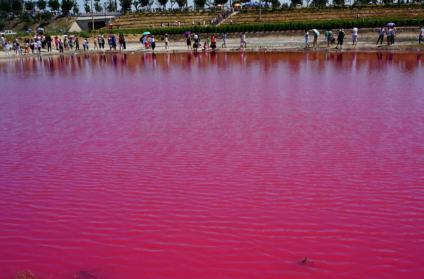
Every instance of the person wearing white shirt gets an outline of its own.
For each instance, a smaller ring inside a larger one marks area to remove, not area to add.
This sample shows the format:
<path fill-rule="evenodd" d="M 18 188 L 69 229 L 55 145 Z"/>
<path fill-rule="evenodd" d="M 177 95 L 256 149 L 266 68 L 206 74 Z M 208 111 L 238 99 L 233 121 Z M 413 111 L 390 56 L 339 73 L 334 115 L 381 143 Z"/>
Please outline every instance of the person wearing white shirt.
<path fill-rule="evenodd" d="M 355 46 L 357 45 L 358 33 L 358 28 L 356 27 L 355 26 L 352 30 L 352 45 Z"/>

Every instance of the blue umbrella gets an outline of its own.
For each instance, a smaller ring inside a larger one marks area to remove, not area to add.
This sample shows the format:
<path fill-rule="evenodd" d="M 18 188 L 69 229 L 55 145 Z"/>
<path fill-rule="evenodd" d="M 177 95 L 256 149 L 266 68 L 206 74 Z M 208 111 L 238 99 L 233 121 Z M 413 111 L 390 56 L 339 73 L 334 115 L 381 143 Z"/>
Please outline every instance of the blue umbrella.
<path fill-rule="evenodd" d="M 143 32 L 142 36 L 152 35 L 151 34 L 151 33 L 147 31 L 145 32 Z"/>

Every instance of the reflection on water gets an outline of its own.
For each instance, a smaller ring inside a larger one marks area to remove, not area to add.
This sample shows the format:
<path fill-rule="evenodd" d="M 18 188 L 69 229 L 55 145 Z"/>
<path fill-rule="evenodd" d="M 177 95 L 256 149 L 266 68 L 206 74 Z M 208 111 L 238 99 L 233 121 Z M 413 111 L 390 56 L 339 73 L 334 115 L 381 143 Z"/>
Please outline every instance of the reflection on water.
<path fill-rule="evenodd" d="M 132 72 L 137 72 L 144 68 L 159 69 L 165 71 L 172 67 L 179 67 L 186 68 L 195 67 L 198 69 L 215 65 L 221 68 L 225 68 L 234 63 L 240 64 L 248 67 L 253 64 L 259 64 L 262 70 L 266 72 L 273 69 L 274 66 L 284 61 L 290 64 L 294 71 L 301 64 L 312 62 L 316 62 L 320 68 L 329 63 L 337 67 L 341 67 L 345 69 L 351 64 L 353 70 L 357 70 L 365 67 L 372 71 L 386 67 L 388 63 L 395 65 L 403 71 L 412 71 L 417 67 L 422 66 L 423 57 L 422 53 L 412 54 L 385 52 L 366 53 L 344 52 L 308 52 L 306 53 L 268 53 L 265 55 L 262 53 L 201 53 L 171 54 L 105 54 L 75 55 L 55 57 L 35 57 L 18 59 L 0 62 L 0 71 L 4 73 L 16 73 L 40 71 L 41 72 L 56 72 L 60 73 L 73 74 L 77 71 L 87 68 L 94 71 L 107 65 L 116 67 L 117 71 L 125 66 L 125 71 Z"/>

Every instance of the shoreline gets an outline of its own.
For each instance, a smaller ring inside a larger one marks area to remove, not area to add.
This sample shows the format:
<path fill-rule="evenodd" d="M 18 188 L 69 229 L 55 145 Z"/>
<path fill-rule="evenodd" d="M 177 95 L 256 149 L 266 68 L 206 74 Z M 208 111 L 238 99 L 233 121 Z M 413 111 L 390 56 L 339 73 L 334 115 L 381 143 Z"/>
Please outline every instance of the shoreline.
<path fill-rule="evenodd" d="M 321 37 L 318 42 L 318 48 L 309 47 L 305 49 L 302 37 L 298 36 L 257 36 L 248 37 L 247 42 L 247 48 L 240 50 L 239 43 L 239 39 L 235 38 L 227 39 L 227 48 L 221 48 L 222 40 L 218 39 L 217 44 L 218 48 L 214 51 L 210 49 L 204 50 L 200 47 L 197 52 L 198 54 L 205 53 L 268 53 L 280 52 L 287 53 L 293 52 L 314 53 L 321 53 L 325 52 L 332 53 L 374 53 L 378 52 L 389 53 L 409 53 L 424 54 L 424 44 L 419 45 L 414 39 L 416 35 L 410 32 L 399 34 L 398 39 L 395 45 L 389 46 L 386 44 L 379 46 L 375 44 L 375 33 L 362 33 L 357 46 L 353 46 L 347 36 L 343 49 L 335 49 L 335 44 L 328 47 Z M 55 49 L 51 52 L 47 52 L 44 48 L 41 54 L 33 53 L 18 55 L 12 50 L 7 53 L 0 50 L 0 61 L 11 60 L 17 60 L 29 58 L 70 56 L 77 55 L 112 54 L 167 54 L 196 53 L 191 49 L 187 48 L 185 41 L 181 40 L 171 41 L 169 49 L 165 49 L 163 41 L 157 41 L 157 46 L 154 52 L 150 49 L 145 49 L 133 38 L 127 38 L 127 48 L 124 50 L 95 50 L 91 48 L 86 52 L 82 50 L 77 51 L 73 50 L 66 50 L 63 54 Z M 90 47 L 94 46 L 91 41 Z"/>

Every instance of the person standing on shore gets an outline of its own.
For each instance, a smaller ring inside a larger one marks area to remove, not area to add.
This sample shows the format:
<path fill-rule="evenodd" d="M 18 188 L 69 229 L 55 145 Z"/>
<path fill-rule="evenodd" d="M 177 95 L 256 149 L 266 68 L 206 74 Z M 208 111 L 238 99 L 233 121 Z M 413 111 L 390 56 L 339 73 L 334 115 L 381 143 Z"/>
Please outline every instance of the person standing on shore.
<path fill-rule="evenodd" d="M 419 37 L 419 43 L 420 45 L 423 41 L 424 43 L 424 26 L 422 26 L 420 30 Z"/>
<path fill-rule="evenodd" d="M 47 49 L 48 52 L 51 52 L 52 50 L 52 39 L 50 35 L 47 35 L 45 39 L 46 39 Z"/>
<path fill-rule="evenodd" d="M 124 51 L 126 48 L 126 43 L 124 35 L 121 33 L 119 36 L 119 49 L 121 52 L 123 48 Z"/>
<path fill-rule="evenodd" d="M 378 29 L 379 36 L 376 44 L 378 45 L 380 43 L 381 46 L 384 40 L 384 36 L 386 32 L 386 31 L 385 27 L 382 27 Z"/>
<path fill-rule="evenodd" d="M 224 32 L 223 35 L 222 39 L 223 38 L 222 48 L 226 48 L 227 46 L 227 33 Z"/>
<path fill-rule="evenodd" d="M 150 44 L 153 52 L 154 52 L 156 44 L 155 43 L 155 39 L 153 35 L 150 37 Z"/>
<path fill-rule="evenodd" d="M 325 33 L 324 33 L 327 44 L 327 47 L 331 47 L 330 46 L 333 36 L 333 34 L 331 30 L 326 30 Z"/>
<path fill-rule="evenodd" d="M 97 37 L 94 36 L 93 39 L 93 46 L 94 50 L 98 50 L 98 41 Z"/>
<path fill-rule="evenodd" d="M 345 33 L 343 29 L 340 29 L 338 35 L 337 42 L 337 46 L 334 48 L 338 49 L 339 44 L 340 45 L 340 49 L 342 49 L 343 44 L 345 35 Z"/>
<path fill-rule="evenodd" d="M 193 37 L 194 41 L 193 46 L 194 52 L 198 52 L 197 51 L 200 45 L 200 39 L 198 35 L 196 34 L 195 33 Z"/>
<path fill-rule="evenodd" d="M 355 46 L 357 45 L 358 33 L 358 28 L 356 27 L 355 26 L 352 30 L 352 45 Z"/>
<path fill-rule="evenodd" d="M 186 38 L 187 49 L 188 48 L 190 50 L 192 46 L 191 41 L 191 37 L 189 33 Z"/>
<path fill-rule="evenodd" d="M 216 38 L 214 34 L 211 36 L 211 42 L 210 46 L 213 52 L 214 50 L 215 52 L 216 46 Z"/>
<path fill-rule="evenodd" d="M 164 38 L 165 46 L 165 50 L 168 50 L 169 46 L 169 41 L 168 34 L 165 34 Z"/>
<path fill-rule="evenodd" d="M 304 46 L 305 50 L 307 48 L 309 48 L 309 32 L 306 28 L 305 30 L 304 37 L 305 48 Z"/>
<path fill-rule="evenodd" d="M 312 30 L 314 31 L 313 34 L 314 38 L 313 43 L 313 47 L 316 49 L 318 45 L 318 40 L 319 34 L 317 30 L 316 29 Z"/>
<path fill-rule="evenodd" d="M 61 38 L 59 38 L 58 43 L 59 52 L 63 54 L 64 52 L 64 46 Z"/>
<path fill-rule="evenodd" d="M 84 52 L 88 51 L 89 49 L 88 41 L 86 37 L 83 41 L 83 48 Z"/>
<path fill-rule="evenodd" d="M 78 36 L 76 36 L 75 41 L 75 49 L 76 51 L 80 50 L 80 47 L 79 40 Z"/>
<path fill-rule="evenodd" d="M 240 49 L 245 49 L 247 47 L 246 36 L 245 32 L 242 32 L 240 38 Z"/>
<path fill-rule="evenodd" d="M 41 51 L 42 45 L 41 39 L 38 39 L 36 43 L 37 50 L 39 55 L 41 55 Z"/>

